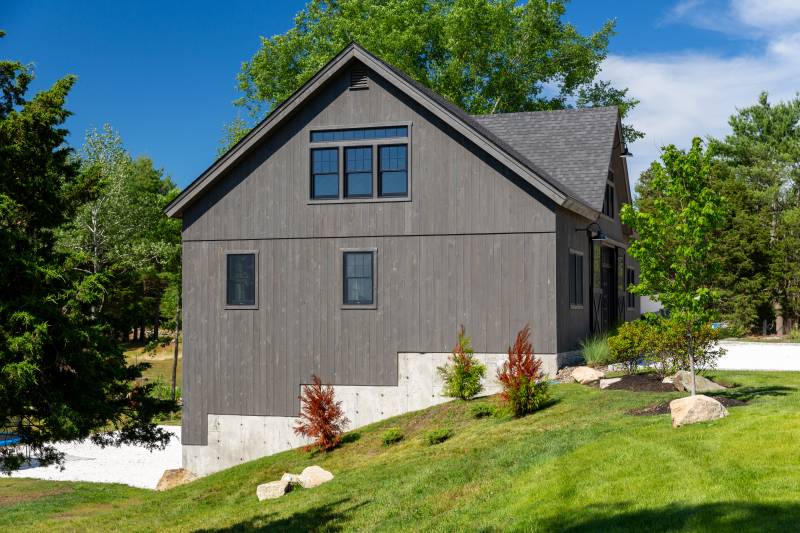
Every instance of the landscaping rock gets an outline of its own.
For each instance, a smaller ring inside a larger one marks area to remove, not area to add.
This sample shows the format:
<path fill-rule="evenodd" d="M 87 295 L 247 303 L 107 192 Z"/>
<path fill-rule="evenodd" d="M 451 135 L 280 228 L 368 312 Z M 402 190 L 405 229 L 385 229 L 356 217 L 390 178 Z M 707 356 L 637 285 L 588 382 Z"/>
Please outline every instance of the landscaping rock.
<path fill-rule="evenodd" d="M 330 472 L 325 470 L 318 466 L 314 465 L 304 469 L 299 476 L 299 483 L 304 489 L 316 487 L 333 479 L 334 475 Z"/>
<path fill-rule="evenodd" d="M 695 395 L 671 401 L 669 405 L 671 413 L 673 427 L 718 419 L 728 416 L 728 411 L 721 403 L 714 399 L 704 395 Z"/>
<path fill-rule="evenodd" d="M 169 469 L 164 471 L 156 487 L 156 491 L 164 491 L 190 482 L 198 478 L 194 473 L 193 473 L 183 468 L 177 469 Z"/>
<path fill-rule="evenodd" d="M 300 479 L 298 475 L 289 473 L 284 473 L 281 479 L 281 481 L 286 481 L 293 484 L 300 484 Z"/>
<path fill-rule="evenodd" d="M 662 383 L 667 384 L 674 384 L 674 381 L 672 376 L 668 376 L 663 378 Z"/>
<path fill-rule="evenodd" d="M 617 378 L 600 379 L 599 382 L 599 388 L 601 389 L 605 389 L 610 386 L 621 381 L 622 378 Z"/>
<path fill-rule="evenodd" d="M 593 383 L 598 381 L 604 377 L 604 373 L 595 369 L 585 366 L 581 366 L 573 369 L 572 374 L 573 379 L 578 382 L 585 385 Z"/>
<path fill-rule="evenodd" d="M 677 372 L 672 378 L 672 382 L 677 391 L 691 391 L 691 372 L 681 370 Z M 724 390 L 726 388 L 708 379 L 698 375 L 695 376 L 696 388 L 696 393 L 703 393 Z"/>
<path fill-rule="evenodd" d="M 263 501 L 267 499 L 275 499 L 282 496 L 291 490 L 291 483 L 282 479 L 280 480 L 258 485 L 256 493 L 259 501 Z"/>

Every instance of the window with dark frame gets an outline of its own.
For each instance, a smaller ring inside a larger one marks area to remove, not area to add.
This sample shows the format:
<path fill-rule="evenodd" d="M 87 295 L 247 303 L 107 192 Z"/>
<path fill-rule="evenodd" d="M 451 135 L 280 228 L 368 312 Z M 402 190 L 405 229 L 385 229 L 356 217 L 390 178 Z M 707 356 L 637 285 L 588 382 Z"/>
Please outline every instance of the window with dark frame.
<path fill-rule="evenodd" d="M 605 194 L 603 208 L 603 214 L 610 218 L 614 218 L 615 214 L 614 203 L 614 188 L 611 184 L 606 184 Z"/>
<path fill-rule="evenodd" d="M 636 301 L 634 293 L 630 292 L 629 288 L 636 283 L 635 278 L 635 270 L 632 268 L 627 268 L 626 275 L 626 287 L 627 309 L 634 309 Z"/>
<path fill-rule="evenodd" d="M 374 251 L 345 251 L 343 255 L 343 304 L 356 306 L 363 305 L 374 305 Z"/>
<path fill-rule="evenodd" d="M 380 197 L 405 196 L 408 194 L 407 165 L 408 160 L 407 155 L 407 145 L 379 146 L 379 172 L 378 193 Z"/>
<path fill-rule="evenodd" d="M 311 150 L 311 198 L 318 199 L 338 198 L 339 194 L 339 179 L 338 148 L 316 148 Z"/>
<path fill-rule="evenodd" d="M 372 197 L 372 185 L 373 181 L 372 166 L 372 146 L 365 147 L 349 147 L 345 148 L 345 176 L 344 193 L 346 198 L 367 198 Z"/>
<path fill-rule="evenodd" d="M 253 253 L 227 253 L 226 278 L 226 305 L 231 306 L 256 306 L 256 255 Z"/>
<path fill-rule="evenodd" d="M 581 252 L 570 251 L 569 262 L 569 302 L 571 307 L 582 307 L 584 303 L 583 284 L 583 262 L 584 256 Z"/>
<path fill-rule="evenodd" d="M 411 126 L 385 126 L 315 130 L 310 132 L 311 154 L 311 176 L 310 199 L 315 200 L 352 200 L 376 201 L 382 199 L 406 199 L 410 197 L 408 140 Z"/>

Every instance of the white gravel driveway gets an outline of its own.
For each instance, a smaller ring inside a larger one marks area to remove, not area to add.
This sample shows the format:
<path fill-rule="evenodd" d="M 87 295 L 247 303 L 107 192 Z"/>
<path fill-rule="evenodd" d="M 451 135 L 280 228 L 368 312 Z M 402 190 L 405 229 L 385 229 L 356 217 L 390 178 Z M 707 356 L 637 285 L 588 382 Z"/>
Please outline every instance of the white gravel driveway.
<path fill-rule="evenodd" d="M 719 343 L 728 352 L 717 362 L 717 368 L 723 370 L 767 370 L 790 371 L 800 371 L 800 344 L 791 343 L 744 342 L 740 341 L 725 340 Z"/>
<path fill-rule="evenodd" d="M 149 451 L 142 447 L 128 445 L 102 448 L 87 441 L 80 443 L 61 443 L 55 447 L 66 454 L 62 471 L 59 466 L 29 467 L 13 473 L 12 477 L 67 481 L 83 481 L 127 484 L 135 487 L 154 489 L 165 469 L 181 468 L 180 426 L 160 426 L 174 435 L 164 450 Z"/>

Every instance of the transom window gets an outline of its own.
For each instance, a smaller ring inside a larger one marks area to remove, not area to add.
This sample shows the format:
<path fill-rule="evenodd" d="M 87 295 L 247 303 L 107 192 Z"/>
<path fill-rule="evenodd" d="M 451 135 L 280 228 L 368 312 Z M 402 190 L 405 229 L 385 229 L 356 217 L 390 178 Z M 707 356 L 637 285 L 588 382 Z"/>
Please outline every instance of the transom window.
<path fill-rule="evenodd" d="M 226 254 L 226 306 L 235 308 L 239 307 L 248 308 L 254 308 L 257 304 L 257 255 L 253 252 L 231 252 Z"/>
<path fill-rule="evenodd" d="M 318 130 L 310 132 L 311 170 L 310 199 L 314 200 L 331 201 L 387 201 L 408 199 L 410 195 L 409 165 L 410 159 L 409 149 L 410 125 Z"/>
<path fill-rule="evenodd" d="M 343 255 L 343 304 L 350 306 L 369 306 L 374 305 L 374 251 L 345 251 Z"/>
<path fill-rule="evenodd" d="M 582 308 L 584 304 L 583 285 L 583 271 L 584 267 L 583 263 L 584 255 L 580 252 L 570 250 L 569 261 L 569 302 L 571 307 L 576 308 Z"/>

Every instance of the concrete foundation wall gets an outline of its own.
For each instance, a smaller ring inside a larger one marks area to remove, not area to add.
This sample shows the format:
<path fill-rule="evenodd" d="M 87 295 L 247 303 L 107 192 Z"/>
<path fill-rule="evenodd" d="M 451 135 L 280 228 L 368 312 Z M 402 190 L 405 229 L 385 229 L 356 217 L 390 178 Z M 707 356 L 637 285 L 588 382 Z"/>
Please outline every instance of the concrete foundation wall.
<path fill-rule="evenodd" d="M 183 467 L 202 476 L 248 461 L 304 445 L 308 442 L 293 433 L 296 417 L 223 415 L 208 414 L 208 445 L 183 445 Z M 336 399 L 342 402 L 343 409 L 350 422 L 348 429 L 354 429 L 383 419 L 446 402 L 452 399 L 441 395 L 443 383 L 436 369 L 446 363 L 450 353 L 399 353 L 398 358 L 398 386 L 334 386 Z M 490 395 L 499 392 L 500 388 L 495 376 L 499 368 L 507 358 L 507 354 L 475 354 L 486 366 L 483 395 Z M 536 355 L 543 360 L 544 371 L 551 376 L 562 366 L 574 358 L 574 353 Z"/>

